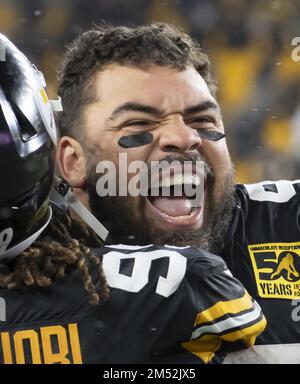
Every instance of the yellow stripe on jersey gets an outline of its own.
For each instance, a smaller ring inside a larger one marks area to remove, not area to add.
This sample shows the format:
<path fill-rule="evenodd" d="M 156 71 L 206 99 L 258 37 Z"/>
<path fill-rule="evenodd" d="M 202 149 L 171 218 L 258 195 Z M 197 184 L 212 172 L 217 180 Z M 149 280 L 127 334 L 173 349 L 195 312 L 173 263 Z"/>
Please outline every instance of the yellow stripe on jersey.
<path fill-rule="evenodd" d="M 261 320 L 258 322 L 250 326 L 230 333 L 224 334 L 221 338 L 226 341 L 232 342 L 240 340 L 247 346 L 253 346 L 257 337 L 265 328 L 267 323 L 265 317 L 263 316 Z"/>
<path fill-rule="evenodd" d="M 202 312 L 198 314 L 194 324 L 195 327 L 200 325 L 200 324 L 214 321 L 220 317 L 224 316 L 226 314 L 236 314 L 243 311 L 251 309 L 253 307 L 253 303 L 250 295 L 246 290 L 244 296 L 238 299 L 227 301 L 221 301 L 217 303 L 211 307 Z"/>
<path fill-rule="evenodd" d="M 195 328 L 192 334 L 190 341 L 182 343 L 183 348 L 200 358 L 204 363 L 208 363 L 214 358 L 215 354 L 221 347 L 222 341 L 233 342 L 237 342 L 248 347 L 254 345 L 256 338 L 266 328 L 266 320 L 262 314 L 260 306 L 251 298 L 249 294 L 245 291 L 244 297 L 228 301 L 221 301 L 197 315 L 194 325 Z"/>
<path fill-rule="evenodd" d="M 233 342 L 239 342 L 243 343 L 247 347 L 255 345 L 254 344 L 257 336 L 265 329 L 266 325 L 266 319 L 263 317 L 260 321 L 250 326 L 221 336 L 212 334 L 207 334 L 197 339 L 191 340 L 188 342 L 182 343 L 182 347 L 195 355 L 207 364 L 215 357 L 215 353 L 219 350 L 222 344 L 222 341 Z"/>
<path fill-rule="evenodd" d="M 206 364 L 210 362 L 214 357 L 215 356 L 215 352 L 220 349 L 222 342 L 222 340 L 214 335 L 205 335 L 199 339 L 193 340 L 188 341 L 190 342 L 185 342 L 181 344 L 183 348 L 192 353 L 202 360 Z"/>

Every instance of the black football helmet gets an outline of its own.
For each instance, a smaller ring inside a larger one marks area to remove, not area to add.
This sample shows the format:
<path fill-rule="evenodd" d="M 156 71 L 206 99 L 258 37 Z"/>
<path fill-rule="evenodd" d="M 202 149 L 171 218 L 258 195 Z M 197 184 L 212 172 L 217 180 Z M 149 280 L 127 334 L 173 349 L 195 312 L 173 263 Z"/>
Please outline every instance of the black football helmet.
<path fill-rule="evenodd" d="M 51 209 L 48 203 L 48 197 L 53 179 L 54 167 L 54 150 L 56 142 L 56 128 L 51 104 L 44 90 L 45 82 L 41 73 L 30 62 L 20 50 L 4 36 L 0 33 L 0 262 L 14 257 L 31 245 L 47 225 L 51 217 Z"/>

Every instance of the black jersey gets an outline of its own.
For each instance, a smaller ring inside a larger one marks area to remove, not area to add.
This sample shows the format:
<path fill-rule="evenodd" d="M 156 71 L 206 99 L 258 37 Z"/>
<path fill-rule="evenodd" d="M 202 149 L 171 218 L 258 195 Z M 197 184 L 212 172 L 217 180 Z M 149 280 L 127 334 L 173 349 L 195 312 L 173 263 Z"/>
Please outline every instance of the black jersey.
<path fill-rule="evenodd" d="M 234 276 L 238 278 L 250 293 L 260 304 L 267 319 L 268 325 L 266 329 L 258 338 L 256 342 L 259 346 L 255 349 L 263 362 L 295 362 L 300 363 L 300 180 L 293 182 L 289 181 L 265 182 L 249 185 L 238 185 L 236 189 L 237 205 L 230 234 L 224 251 L 223 256 Z"/>
<path fill-rule="evenodd" d="M 171 247 L 136 247 L 115 246 L 93 250 L 101 260 L 111 290 L 108 302 L 90 305 L 77 270 L 70 270 L 63 279 L 55 282 L 48 288 L 0 289 L 0 363 L 79 363 L 201 363 L 222 362 L 224 350 L 230 345 L 236 348 L 242 348 L 253 344 L 256 337 L 265 328 L 265 320 L 259 306 L 248 294 L 240 283 L 231 275 L 222 259 L 202 251 L 190 248 L 182 249 Z"/>

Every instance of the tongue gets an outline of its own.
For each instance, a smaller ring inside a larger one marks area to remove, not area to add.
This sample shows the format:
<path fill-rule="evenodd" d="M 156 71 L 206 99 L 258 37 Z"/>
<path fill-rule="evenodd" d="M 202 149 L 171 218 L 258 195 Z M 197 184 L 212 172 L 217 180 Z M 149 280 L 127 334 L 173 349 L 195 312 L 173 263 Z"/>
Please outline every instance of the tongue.
<path fill-rule="evenodd" d="M 153 199 L 152 203 L 157 209 L 166 214 L 169 216 L 177 217 L 180 216 L 185 216 L 190 214 L 192 209 L 190 200 L 186 198 L 179 198 L 163 197 L 159 197 L 154 199 Z"/>

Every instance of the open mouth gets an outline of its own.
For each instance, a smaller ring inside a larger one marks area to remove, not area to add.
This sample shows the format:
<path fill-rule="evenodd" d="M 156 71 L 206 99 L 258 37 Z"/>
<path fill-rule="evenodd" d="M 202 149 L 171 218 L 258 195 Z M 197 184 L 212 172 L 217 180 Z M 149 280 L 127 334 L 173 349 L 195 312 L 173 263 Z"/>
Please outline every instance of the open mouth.
<path fill-rule="evenodd" d="M 172 225 L 184 227 L 193 226 L 198 223 L 203 214 L 204 200 L 204 184 L 203 177 L 193 174 L 173 174 L 169 177 L 162 177 L 153 182 L 147 196 L 149 206 L 153 213 L 159 220 Z"/>

